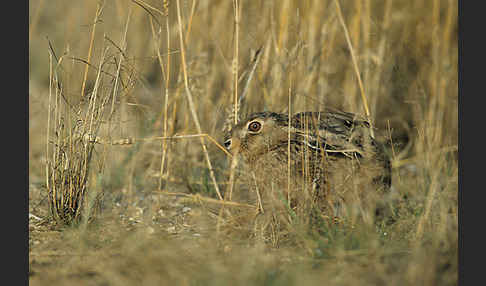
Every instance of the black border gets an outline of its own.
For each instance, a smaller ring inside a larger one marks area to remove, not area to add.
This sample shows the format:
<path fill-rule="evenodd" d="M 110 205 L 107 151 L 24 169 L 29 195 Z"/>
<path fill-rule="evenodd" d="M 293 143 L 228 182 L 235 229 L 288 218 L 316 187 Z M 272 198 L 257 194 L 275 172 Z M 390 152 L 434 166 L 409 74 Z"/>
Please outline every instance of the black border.
<path fill-rule="evenodd" d="M 473 162 L 475 158 L 479 164 L 484 162 L 482 157 L 484 146 L 482 136 L 486 112 L 483 105 L 479 100 L 484 97 L 484 87 L 480 84 L 485 82 L 484 53 L 486 46 L 484 42 L 484 20 L 483 9 L 477 3 L 482 3 L 477 1 L 468 1 L 458 0 L 459 51 L 458 70 L 459 138 L 459 198 L 458 271 L 459 278 L 458 285 L 475 285 L 479 281 L 484 280 L 482 275 L 485 271 L 483 265 L 484 260 L 480 245 L 484 250 L 484 235 L 482 235 L 484 227 L 484 201 L 480 197 L 484 191 L 484 183 L 479 180 L 485 177 L 483 168 Z M 464 2 L 468 5 L 468 9 L 464 9 Z M 469 39 L 467 49 L 465 43 L 467 38 Z M 476 105 L 474 99 L 479 99 Z M 466 232 L 470 233 L 466 237 Z"/>
<path fill-rule="evenodd" d="M 463 202 L 464 198 L 463 195 L 464 191 L 463 184 L 463 150 L 463 136 L 464 130 L 463 126 L 464 121 L 462 120 L 463 114 L 463 102 L 462 100 L 464 92 L 463 83 L 463 48 L 464 26 L 463 4 L 461 0 L 458 0 L 458 77 L 458 130 L 458 141 L 459 158 L 458 163 L 458 216 L 458 285 L 465 285 L 463 271 L 464 252 L 463 241 L 463 230 L 464 221 L 463 212 Z"/>
<path fill-rule="evenodd" d="M 28 169 L 28 156 L 29 152 L 28 141 L 29 119 L 28 98 L 29 94 L 28 47 L 29 21 L 29 10 L 28 1 L 14 1 L 5 6 L 4 14 L 15 11 L 11 17 L 1 17 L 2 37 L 2 76 L 3 80 L 2 89 L 2 148 L 3 178 L 9 178 L 2 185 L 2 205 L 0 213 L 2 220 L 2 254 L 3 265 L 6 265 L 2 272 L 2 280 L 9 285 L 11 280 L 17 285 L 28 285 L 29 234 L 28 223 L 28 186 L 29 182 Z"/>

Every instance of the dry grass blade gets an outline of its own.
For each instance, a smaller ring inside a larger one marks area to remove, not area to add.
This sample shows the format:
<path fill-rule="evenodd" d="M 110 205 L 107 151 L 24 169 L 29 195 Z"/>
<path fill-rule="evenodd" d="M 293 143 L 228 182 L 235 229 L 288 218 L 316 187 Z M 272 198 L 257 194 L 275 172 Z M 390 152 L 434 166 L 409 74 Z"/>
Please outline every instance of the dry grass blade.
<path fill-rule="evenodd" d="M 371 125 L 371 117 L 366 96 L 365 93 L 361 77 L 354 50 L 350 38 L 349 33 L 344 20 L 339 2 L 339 0 L 334 0 L 339 20 L 343 28 L 345 37 L 351 54 L 354 69 L 357 77 L 364 108 L 367 119 Z M 375 138 L 373 128 L 370 128 L 371 137 Z"/>
<path fill-rule="evenodd" d="M 84 97 L 85 93 L 86 81 L 87 81 L 89 66 L 88 64 L 90 63 L 93 47 L 96 28 L 96 27 L 104 5 L 104 2 L 99 1 L 97 5 L 97 9 L 95 15 L 95 17 L 93 23 L 93 28 L 91 33 L 90 44 L 88 52 L 87 63 L 88 63 L 85 67 L 84 75 L 83 80 L 81 91 L 81 96 Z"/>
<path fill-rule="evenodd" d="M 230 157 L 231 159 L 230 170 L 229 183 L 230 181 L 229 188 L 229 198 L 227 199 L 231 200 L 232 199 L 233 189 L 234 191 L 235 173 L 236 167 L 238 164 L 238 158 L 239 158 L 237 154 L 235 154 L 235 156 Z"/>
<path fill-rule="evenodd" d="M 236 125 L 238 122 L 238 68 L 239 64 L 238 60 L 239 48 L 239 41 L 238 43 L 239 35 L 240 12 L 240 6 L 238 0 L 233 0 L 233 4 L 235 28 L 235 33 L 234 52 L 234 56 L 232 64 L 233 83 L 234 95 L 233 99 L 234 107 L 234 124 Z"/>
<path fill-rule="evenodd" d="M 260 47 L 260 48 L 256 50 L 252 58 L 250 70 L 243 89 L 240 95 L 239 94 L 238 105 L 239 107 L 242 103 L 242 102 L 246 96 L 250 86 L 250 84 L 253 78 L 254 73 L 259 62 L 261 57 L 263 47 Z M 237 107 L 236 105 L 235 108 Z"/>
<path fill-rule="evenodd" d="M 244 88 L 237 102 L 233 106 L 233 111 L 229 113 L 229 117 L 228 117 L 223 125 L 223 131 L 225 132 L 230 130 L 233 123 L 231 122 L 232 117 L 234 117 L 234 122 L 238 123 L 238 110 L 237 110 L 240 106 L 246 95 L 248 90 L 255 71 L 261 56 L 261 52 L 262 48 L 259 48 L 255 53 L 252 60 L 250 70 L 247 77 Z M 235 173 L 236 167 L 238 163 L 238 156 L 232 156 L 230 168 L 230 174 L 229 178 L 230 182 L 229 191 L 229 200 L 231 200 L 234 187 Z M 226 151 L 227 154 L 231 156 L 231 154 Z M 237 86 L 234 87 L 237 88 Z"/>
<path fill-rule="evenodd" d="M 236 202 L 229 201 L 225 200 L 218 200 L 200 195 L 201 194 L 196 194 L 178 193 L 172 192 L 158 191 L 154 191 L 154 193 L 159 194 L 161 194 L 171 196 L 177 196 L 189 198 L 198 203 L 211 203 L 220 205 L 224 206 L 237 207 L 242 207 L 250 209 L 255 209 L 255 206 L 247 204 Z"/>
<path fill-rule="evenodd" d="M 156 21 L 160 28 L 161 25 L 157 18 L 151 11 L 154 11 L 158 13 L 159 15 L 166 16 L 164 12 L 150 5 L 143 1 L 135 0 L 130 0 L 139 6 L 143 9 Z"/>
<path fill-rule="evenodd" d="M 197 129 L 198 133 L 202 133 L 202 131 L 197 114 L 195 108 L 191 92 L 189 88 L 185 56 L 185 52 L 183 38 L 182 26 L 179 0 L 177 0 L 177 15 L 179 31 L 180 45 L 181 52 L 184 82 L 185 89 L 192 117 Z M 206 160 L 209 170 L 211 179 L 212 179 L 214 187 L 219 198 L 219 199 L 223 200 L 223 198 L 218 187 L 212 166 L 206 146 L 203 138 L 201 138 L 200 141 Z"/>
<path fill-rule="evenodd" d="M 399 168 L 416 162 L 424 158 L 425 154 L 418 154 L 414 156 L 409 158 L 403 159 L 398 159 L 393 161 L 392 164 L 393 168 Z M 456 145 L 452 146 L 448 146 L 441 148 L 437 150 L 432 151 L 427 155 L 432 157 L 437 156 L 442 156 L 450 152 L 456 152 L 458 151 L 458 147 L 459 146 Z"/>
<path fill-rule="evenodd" d="M 170 33 L 168 13 L 168 8 L 167 6 L 166 17 L 166 22 L 167 44 L 167 59 L 166 68 L 164 68 L 163 60 L 160 51 L 160 34 L 161 30 L 159 28 L 159 33 L 156 33 L 155 28 L 153 24 L 152 17 L 150 18 L 150 22 L 152 34 L 154 41 L 154 50 L 156 51 L 157 57 L 161 71 L 165 81 L 165 91 L 164 110 L 163 114 L 164 118 L 163 127 L 163 136 L 167 137 L 168 106 L 169 96 L 169 90 L 170 68 Z M 163 176 L 164 168 L 167 152 L 167 145 L 165 139 L 162 143 L 162 154 L 160 166 L 160 170 L 159 189 L 162 189 Z M 161 92 L 163 91 L 161 88 Z"/>
<path fill-rule="evenodd" d="M 126 138 L 114 140 L 106 140 L 98 136 L 91 136 L 88 134 L 84 134 L 82 137 L 84 141 L 88 141 L 92 143 L 108 145 L 132 145 L 137 142 L 163 141 L 180 139 L 203 138 L 207 138 L 214 144 L 222 151 L 227 155 L 231 157 L 232 155 L 216 140 L 208 134 L 189 134 L 185 135 L 163 136 L 162 137 L 158 136 L 151 137 L 147 138 Z M 81 136 L 75 136 L 75 138 L 81 138 Z"/>
<path fill-rule="evenodd" d="M 255 185 L 255 190 L 257 197 L 257 202 L 258 210 L 262 213 L 264 213 L 263 204 L 262 205 L 262 200 L 256 177 L 254 172 L 253 171 L 251 172 L 253 181 Z"/>
<path fill-rule="evenodd" d="M 166 8 L 166 12 L 167 16 L 166 18 L 167 52 L 167 74 L 165 84 L 165 91 L 164 112 L 163 133 L 166 138 L 168 134 L 168 116 L 169 94 L 169 89 L 170 67 L 170 30 L 168 14 L 168 2 L 164 0 L 164 5 Z M 163 188 L 162 187 L 162 179 L 164 168 L 164 166 L 167 154 L 167 146 L 166 142 L 163 142 L 163 152 L 161 162 L 160 170 L 160 174 L 159 189 Z M 161 64 L 161 69 L 163 67 L 161 60 L 160 53 L 158 50 L 159 63 Z"/>
<path fill-rule="evenodd" d="M 192 2 L 192 6 L 190 14 L 189 19 L 185 40 L 186 45 L 189 41 L 189 37 L 191 33 L 192 23 L 193 23 L 194 15 L 196 7 L 196 5 L 198 1 L 194 0 Z"/>
<path fill-rule="evenodd" d="M 290 207 L 290 202 L 291 182 L 291 134 L 291 130 L 289 127 L 288 129 L 287 136 L 288 134 L 287 143 L 287 162 L 287 195 L 288 193 L 287 199 L 289 207 Z M 290 81 L 290 85 L 288 95 L 288 126 L 291 126 L 291 117 L 292 113 L 291 112 L 292 108 L 291 103 L 291 96 L 292 86 L 291 88 L 292 83 Z"/>
<path fill-rule="evenodd" d="M 45 163 L 46 187 L 48 191 L 50 188 L 50 168 L 49 157 L 50 159 L 49 152 L 49 146 L 51 122 L 50 123 L 51 117 L 51 104 L 52 94 L 53 74 L 52 59 L 52 55 L 53 54 L 49 53 L 49 90 L 48 95 L 49 93 L 48 105 L 47 126 L 46 134 L 47 132 L 46 141 L 46 161 Z"/>
<path fill-rule="evenodd" d="M 239 96 L 237 104 L 233 104 L 227 111 L 227 117 L 223 125 L 222 131 L 225 132 L 229 131 L 234 124 L 240 120 L 234 116 L 238 116 L 238 113 L 250 88 L 251 83 L 262 54 L 263 47 L 259 47 L 254 54 L 250 65 L 249 72 L 243 73 L 239 81 L 245 80 L 243 89 Z"/>
<path fill-rule="evenodd" d="M 112 101 L 109 118 L 111 118 L 113 115 L 115 108 L 116 97 L 118 89 L 118 82 L 120 77 L 120 73 L 123 60 L 125 58 L 124 54 L 126 49 L 127 41 L 127 34 L 130 21 L 131 17 L 132 10 L 130 9 L 128 14 L 124 32 L 122 40 L 122 46 L 120 50 L 120 55 L 118 63 L 117 69 L 114 86 L 113 88 Z M 108 130 L 111 130 L 110 126 Z M 111 120 L 109 122 L 111 125 Z"/>

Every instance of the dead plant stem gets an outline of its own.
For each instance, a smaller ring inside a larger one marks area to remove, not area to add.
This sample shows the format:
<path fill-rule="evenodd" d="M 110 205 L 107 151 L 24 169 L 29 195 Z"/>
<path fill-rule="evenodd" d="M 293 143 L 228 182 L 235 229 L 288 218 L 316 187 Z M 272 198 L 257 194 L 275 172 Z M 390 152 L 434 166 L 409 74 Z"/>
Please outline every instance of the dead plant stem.
<path fill-rule="evenodd" d="M 93 24 L 93 27 L 91 35 L 90 44 L 88 52 L 87 63 L 88 63 L 85 67 L 84 75 L 82 85 L 81 92 L 81 96 L 84 97 L 86 84 L 88 73 L 89 68 L 89 64 L 91 60 L 92 53 L 96 28 L 98 21 L 100 15 L 104 5 L 105 4 L 100 1 L 98 1 L 97 6 L 97 8 Z"/>

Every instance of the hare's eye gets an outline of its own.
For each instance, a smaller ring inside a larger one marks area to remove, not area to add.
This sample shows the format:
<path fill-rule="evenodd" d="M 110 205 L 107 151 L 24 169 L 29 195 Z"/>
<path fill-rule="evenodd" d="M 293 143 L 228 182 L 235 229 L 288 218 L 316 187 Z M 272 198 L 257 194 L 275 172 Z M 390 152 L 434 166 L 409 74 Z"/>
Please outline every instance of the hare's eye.
<path fill-rule="evenodd" d="M 257 121 L 253 121 L 255 122 L 251 122 L 248 126 L 248 130 L 252 132 L 259 132 L 261 128 L 261 123 Z"/>
<path fill-rule="evenodd" d="M 229 139 L 224 142 L 224 146 L 228 149 L 230 148 L 232 141 L 233 140 Z"/>

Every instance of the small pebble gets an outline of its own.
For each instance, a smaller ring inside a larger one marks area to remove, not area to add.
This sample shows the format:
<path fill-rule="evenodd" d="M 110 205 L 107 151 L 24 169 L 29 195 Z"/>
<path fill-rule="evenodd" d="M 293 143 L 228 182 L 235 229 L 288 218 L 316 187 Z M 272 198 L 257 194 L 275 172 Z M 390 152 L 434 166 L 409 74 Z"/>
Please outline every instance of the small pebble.
<path fill-rule="evenodd" d="M 231 247 L 229 245 L 225 245 L 223 249 L 224 253 L 229 253 L 231 251 Z"/>
<path fill-rule="evenodd" d="M 42 220 L 42 219 L 30 213 L 29 214 L 29 219 L 32 218 L 39 221 Z"/>

